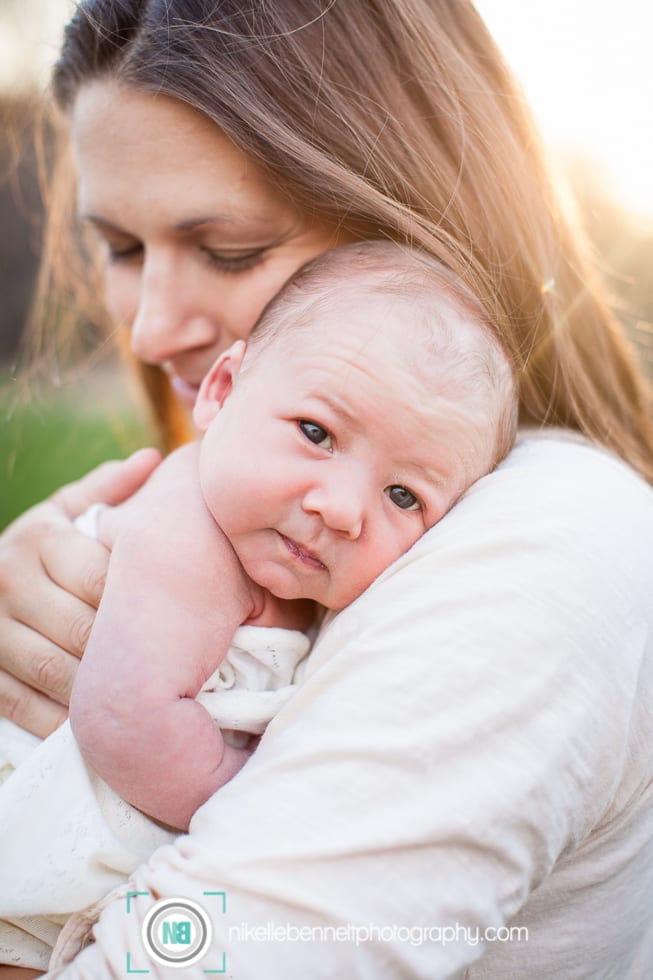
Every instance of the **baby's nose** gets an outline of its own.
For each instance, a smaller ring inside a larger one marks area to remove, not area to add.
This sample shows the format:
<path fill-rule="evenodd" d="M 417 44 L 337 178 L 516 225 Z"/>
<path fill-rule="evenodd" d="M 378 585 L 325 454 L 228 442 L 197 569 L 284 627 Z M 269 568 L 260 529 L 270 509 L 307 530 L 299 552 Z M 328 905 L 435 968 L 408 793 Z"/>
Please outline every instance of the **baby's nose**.
<path fill-rule="evenodd" d="M 306 495 L 304 501 L 304 509 L 310 512 L 318 513 L 327 527 L 344 535 L 351 540 L 356 540 L 361 534 L 364 523 L 364 506 L 365 492 L 362 486 L 358 486 L 356 481 L 350 478 L 345 480 L 342 474 L 333 474 L 329 480 L 312 488 Z"/>

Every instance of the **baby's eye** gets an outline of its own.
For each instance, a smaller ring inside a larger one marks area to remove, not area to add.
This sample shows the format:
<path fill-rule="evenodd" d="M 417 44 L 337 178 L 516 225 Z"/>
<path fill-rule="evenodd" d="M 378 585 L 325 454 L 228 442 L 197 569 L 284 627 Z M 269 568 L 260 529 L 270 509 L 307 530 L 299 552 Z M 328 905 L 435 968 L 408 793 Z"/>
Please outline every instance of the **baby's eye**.
<path fill-rule="evenodd" d="M 385 492 L 394 504 L 401 509 L 406 510 L 417 510 L 421 509 L 421 504 L 412 492 L 406 488 L 398 485 L 393 485 L 385 488 Z"/>
<path fill-rule="evenodd" d="M 332 440 L 328 431 L 318 424 L 308 420 L 299 420 L 298 424 L 300 429 L 307 438 L 314 444 L 328 450 L 332 450 Z"/>

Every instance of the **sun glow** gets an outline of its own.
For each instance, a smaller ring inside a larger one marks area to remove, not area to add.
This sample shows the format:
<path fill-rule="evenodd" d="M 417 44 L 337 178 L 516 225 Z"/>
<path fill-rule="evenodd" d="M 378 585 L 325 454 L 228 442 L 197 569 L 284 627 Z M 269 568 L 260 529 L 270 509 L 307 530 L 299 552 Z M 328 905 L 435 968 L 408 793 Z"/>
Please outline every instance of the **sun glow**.
<path fill-rule="evenodd" d="M 602 183 L 616 200 L 640 216 L 653 220 L 653 72 L 650 65 L 653 46 L 653 5 L 636 0 L 623 0 L 618 4 L 602 4 L 592 0 L 476 0 L 476 6 L 521 82 L 548 143 L 552 148 L 581 153 L 595 164 Z"/>

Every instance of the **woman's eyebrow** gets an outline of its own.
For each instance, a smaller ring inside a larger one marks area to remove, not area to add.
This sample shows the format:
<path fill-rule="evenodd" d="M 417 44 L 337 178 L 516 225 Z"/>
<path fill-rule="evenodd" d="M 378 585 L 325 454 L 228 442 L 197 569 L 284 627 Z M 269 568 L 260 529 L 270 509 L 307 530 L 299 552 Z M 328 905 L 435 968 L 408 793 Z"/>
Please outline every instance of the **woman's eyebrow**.
<path fill-rule="evenodd" d="M 80 221 L 88 222 L 100 228 L 120 232 L 123 230 L 117 225 L 99 216 L 92 213 L 81 213 L 78 217 Z"/>
<path fill-rule="evenodd" d="M 273 218 L 267 218 L 259 213 L 255 215 L 246 215 L 241 217 L 228 213 L 223 213 L 203 216 L 191 217 L 174 225 L 176 231 L 189 231 L 205 225 L 234 226 L 232 227 L 246 226 L 250 227 L 254 224 L 262 226 L 266 226 L 273 223 Z"/>
<path fill-rule="evenodd" d="M 174 225 L 175 230 L 180 231 L 188 231 L 204 225 L 240 225 L 245 224 L 248 220 L 239 219 L 233 215 L 225 213 L 205 216 L 191 217 Z"/>
<path fill-rule="evenodd" d="M 173 225 L 175 231 L 184 232 L 191 231 L 199 227 L 211 225 L 237 227 L 250 227 L 254 224 L 265 227 L 273 223 L 271 219 L 267 219 L 263 216 L 249 217 L 240 218 L 228 213 L 203 216 L 191 217 Z M 106 219 L 93 213 L 83 213 L 79 215 L 79 220 L 89 222 L 97 227 L 118 232 L 122 231 L 121 227 Z"/>

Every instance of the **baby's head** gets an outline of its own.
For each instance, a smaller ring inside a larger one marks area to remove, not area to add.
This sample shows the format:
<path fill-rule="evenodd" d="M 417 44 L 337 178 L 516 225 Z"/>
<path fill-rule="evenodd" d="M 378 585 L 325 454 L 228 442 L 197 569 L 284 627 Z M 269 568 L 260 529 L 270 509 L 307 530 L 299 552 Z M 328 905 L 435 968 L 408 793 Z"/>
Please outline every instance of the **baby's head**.
<path fill-rule="evenodd" d="M 335 610 L 352 602 L 389 565 L 444 516 L 470 485 L 493 469 L 513 445 L 518 401 L 511 365 L 478 302 L 450 272 L 430 257 L 390 242 L 368 242 L 343 247 L 321 255 L 300 270 L 265 309 L 247 345 L 240 341 L 220 357 L 202 384 L 195 410 L 195 422 L 204 433 L 199 474 L 206 503 L 232 544 L 249 577 L 281 598 L 311 598 Z"/>

